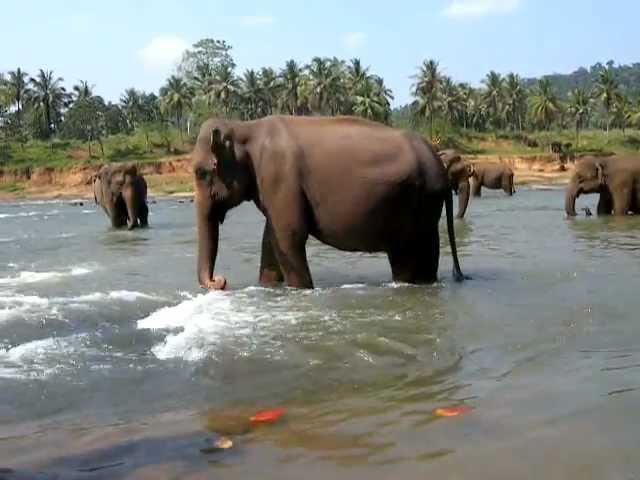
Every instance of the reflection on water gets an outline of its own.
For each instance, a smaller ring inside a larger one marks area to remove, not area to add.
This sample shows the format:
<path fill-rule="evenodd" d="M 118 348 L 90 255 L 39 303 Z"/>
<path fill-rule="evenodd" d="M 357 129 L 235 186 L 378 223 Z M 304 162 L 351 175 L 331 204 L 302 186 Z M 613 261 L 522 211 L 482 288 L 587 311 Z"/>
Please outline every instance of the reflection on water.
<path fill-rule="evenodd" d="M 226 478 L 475 478 L 526 478 L 534 470 L 545 478 L 626 478 L 639 471 L 640 461 L 630 449 L 640 441 L 640 427 L 629 421 L 640 406 L 640 338 L 637 249 L 640 245 L 640 221 L 635 218 L 564 218 L 562 191 L 520 190 L 513 198 L 490 194 L 472 201 L 467 219 L 454 222 L 464 271 L 474 279 L 459 285 L 452 281 L 446 227 L 442 221 L 440 282 L 427 288 L 393 284 L 385 255 L 341 253 L 310 240 L 308 254 L 316 291 L 256 288 L 262 220 L 250 204 L 235 210 L 223 225 L 217 269 L 234 286 L 230 291 L 205 293 L 198 289 L 194 272 L 195 235 L 192 205 L 161 201 L 152 205 L 153 225 L 149 230 L 112 231 L 101 211 L 78 216 L 79 207 L 52 203 L 2 206 L 0 267 L 0 464 L 32 472 L 38 469 L 63 478 L 204 478 L 222 474 Z M 285 407 L 287 414 L 274 425 L 252 426 L 247 420 L 256 410 Z M 474 410 L 457 418 L 435 418 L 434 408 L 466 404 Z M 217 435 L 232 435 L 235 447 L 226 453 L 206 450 Z"/>

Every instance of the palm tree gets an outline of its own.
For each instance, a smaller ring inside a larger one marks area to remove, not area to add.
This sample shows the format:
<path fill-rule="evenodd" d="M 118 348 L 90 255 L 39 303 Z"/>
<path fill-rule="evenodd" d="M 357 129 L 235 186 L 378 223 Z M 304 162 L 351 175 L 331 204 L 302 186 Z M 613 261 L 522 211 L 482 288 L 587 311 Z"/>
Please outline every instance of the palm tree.
<path fill-rule="evenodd" d="M 531 104 L 531 113 L 535 122 L 542 125 L 544 129 L 548 129 L 551 123 L 557 116 L 560 110 L 560 106 L 557 97 L 553 91 L 551 83 L 547 77 L 540 79 L 536 88 L 534 89 L 530 100 Z"/>
<path fill-rule="evenodd" d="M 518 74 L 510 73 L 505 77 L 504 86 L 505 114 L 508 121 L 510 121 L 512 129 L 522 131 L 522 119 L 526 112 L 526 101 L 527 97 L 525 88 L 521 78 Z"/>
<path fill-rule="evenodd" d="M 127 120 L 128 126 L 131 129 L 135 129 L 137 126 L 141 111 L 141 94 L 134 88 L 128 88 L 120 98 L 120 104 Z"/>
<path fill-rule="evenodd" d="M 430 140 L 433 139 L 433 129 L 434 117 L 439 107 L 438 103 L 440 95 L 441 77 L 438 69 L 439 65 L 437 61 L 432 60 L 425 60 L 418 70 L 418 73 L 414 76 L 415 82 L 413 86 L 413 96 L 417 99 L 414 103 L 414 112 L 417 117 L 429 118 L 429 129 Z"/>
<path fill-rule="evenodd" d="M 463 127 L 466 130 L 468 126 L 471 111 L 473 104 L 474 89 L 464 82 L 458 86 L 460 101 L 460 112 L 462 117 L 462 121 Z"/>
<path fill-rule="evenodd" d="M 441 92 L 441 102 L 442 112 L 452 125 L 455 123 L 455 119 L 461 113 L 462 102 L 459 90 L 450 77 L 446 76 L 442 79 Z"/>
<path fill-rule="evenodd" d="M 161 107 L 165 112 L 174 114 L 179 130 L 182 141 L 182 120 L 185 112 L 191 107 L 194 96 L 193 90 L 180 76 L 172 75 L 164 86 L 160 89 Z"/>
<path fill-rule="evenodd" d="M 303 72 L 297 63 L 293 60 L 286 61 L 285 68 L 281 70 L 280 75 L 282 84 L 281 101 L 287 112 L 292 115 L 297 115 L 299 112 L 299 107 L 300 91 L 302 83 Z"/>
<path fill-rule="evenodd" d="M 347 85 L 350 92 L 354 92 L 358 87 L 362 83 L 366 81 L 369 77 L 369 67 L 363 67 L 360 58 L 353 58 L 350 63 L 347 67 Z"/>
<path fill-rule="evenodd" d="M 619 93 L 613 106 L 612 113 L 613 111 L 613 119 L 615 122 L 622 130 L 623 135 L 627 134 L 626 133 L 626 129 L 627 125 L 631 122 L 633 116 L 632 107 L 631 103 L 626 95 Z"/>
<path fill-rule="evenodd" d="M 91 85 L 86 81 L 81 80 L 80 82 L 72 87 L 73 92 L 72 93 L 73 98 L 75 102 L 92 98 L 94 96 L 93 91 L 95 85 Z"/>
<path fill-rule="evenodd" d="M 65 108 L 69 99 L 69 95 L 62 85 L 63 79 L 60 77 L 54 77 L 53 71 L 47 71 L 40 69 L 36 77 L 31 77 L 29 81 L 33 92 L 30 96 L 30 101 L 38 111 L 40 111 L 46 124 L 46 132 L 48 137 L 52 136 L 61 120 L 63 107 Z"/>
<path fill-rule="evenodd" d="M 218 101 L 223 108 L 226 116 L 230 115 L 234 103 L 240 91 L 240 82 L 235 75 L 231 65 L 224 64 L 219 67 L 210 81 L 208 82 L 205 93 L 207 99 L 210 105 Z"/>
<path fill-rule="evenodd" d="M 483 82 L 485 86 L 485 90 L 483 95 L 483 99 L 487 107 L 491 122 L 495 128 L 499 128 L 501 124 L 503 110 L 504 96 L 504 81 L 501 75 L 494 71 L 490 71 L 487 75 Z"/>
<path fill-rule="evenodd" d="M 251 119 L 255 119 L 258 117 L 263 96 L 259 78 L 257 73 L 252 69 L 245 72 L 241 82 L 241 95 L 243 103 L 245 104 L 244 111 L 246 118 Z"/>
<path fill-rule="evenodd" d="M 332 86 L 333 79 L 332 78 L 333 72 L 328 60 L 320 57 L 314 57 L 311 62 L 307 67 L 309 78 L 309 85 L 311 89 L 311 99 L 313 107 L 320 113 L 326 113 L 329 108 L 328 104 Z"/>
<path fill-rule="evenodd" d="M 385 106 L 378 92 L 376 83 L 372 79 L 368 79 L 359 83 L 353 97 L 353 101 L 354 105 L 353 109 L 355 114 L 364 118 L 372 120 L 382 120 L 385 116 Z"/>
<path fill-rule="evenodd" d="M 28 74 L 19 68 L 8 72 L 8 77 L 4 84 L 6 87 L 11 98 L 11 102 L 16 108 L 16 114 L 18 122 L 20 123 L 24 107 L 25 99 L 28 98 L 29 93 L 28 78 Z"/>
<path fill-rule="evenodd" d="M 584 128 L 591 114 L 592 100 L 585 89 L 581 88 L 576 88 L 569 93 L 568 112 L 575 118 L 576 140 L 576 146 L 580 147 L 580 130 Z"/>
<path fill-rule="evenodd" d="M 260 87 L 262 91 L 263 101 L 263 108 L 262 115 L 273 115 L 274 107 L 277 103 L 281 87 L 276 73 L 271 67 L 263 67 L 260 72 L 259 81 L 260 79 Z"/>
<path fill-rule="evenodd" d="M 344 61 L 334 57 L 329 61 L 330 69 L 330 73 L 327 103 L 329 107 L 329 113 L 333 115 L 352 113 L 352 104 L 347 85 L 347 74 L 346 65 Z"/>
<path fill-rule="evenodd" d="M 608 138 L 611 121 L 611 112 L 619 96 L 619 86 L 612 67 L 611 65 L 599 71 L 598 78 L 593 89 L 593 96 L 601 102 L 606 114 L 606 132 Z"/>

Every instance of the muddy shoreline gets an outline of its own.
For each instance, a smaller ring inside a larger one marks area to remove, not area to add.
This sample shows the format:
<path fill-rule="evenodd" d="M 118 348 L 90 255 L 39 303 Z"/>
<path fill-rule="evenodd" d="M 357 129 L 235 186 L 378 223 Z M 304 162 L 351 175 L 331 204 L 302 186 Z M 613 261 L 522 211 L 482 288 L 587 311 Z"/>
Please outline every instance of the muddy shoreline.
<path fill-rule="evenodd" d="M 62 170 L 48 167 L 44 168 L 25 168 L 10 170 L 0 170 L 0 201 L 13 201 L 21 199 L 38 200 L 46 200 L 57 199 L 64 200 L 92 198 L 92 177 L 102 165 L 94 165 Z M 562 185 L 567 184 L 571 173 L 572 165 L 563 166 L 550 155 L 521 156 L 515 155 L 485 155 L 465 157 L 473 162 L 486 162 L 505 163 L 515 171 L 515 185 Z M 190 156 L 181 155 L 152 162 L 138 162 L 139 169 L 148 181 L 150 196 L 163 197 L 192 197 L 191 172 Z"/>

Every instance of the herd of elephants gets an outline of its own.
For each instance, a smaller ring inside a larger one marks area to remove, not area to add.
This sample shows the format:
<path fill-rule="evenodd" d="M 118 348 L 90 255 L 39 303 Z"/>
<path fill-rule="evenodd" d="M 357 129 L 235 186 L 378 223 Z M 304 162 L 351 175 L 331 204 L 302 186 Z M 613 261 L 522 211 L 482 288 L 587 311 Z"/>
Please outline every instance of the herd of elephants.
<path fill-rule="evenodd" d="M 453 275 L 458 282 L 464 279 L 458 260 L 453 225 L 453 191 L 459 196 L 458 218 L 465 217 L 470 195 L 480 196 L 482 187 L 503 190 L 509 195 L 514 195 L 514 173 L 507 165 L 494 163 L 470 163 L 454 150 L 438 151 L 417 134 L 353 117 L 305 117 L 272 116 L 254 121 L 207 120 L 201 127 L 192 155 L 198 243 L 197 274 L 200 285 L 208 289 L 225 289 L 226 279 L 214 273 L 219 241 L 219 229 L 228 211 L 245 201 L 252 201 L 265 217 L 259 275 L 260 285 L 271 286 L 283 282 L 290 287 L 313 288 L 305 247 L 309 235 L 328 245 L 344 251 L 386 252 L 394 281 L 409 283 L 434 283 L 437 279 L 440 249 L 438 224 L 444 207 L 453 262 Z M 640 157 L 586 157 L 578 160 L 566 191 L 565 209 L 568 216 L 576 216 L 575 199 L 582 194 L 599 194 L 598 215 L 640 213 Z M 94 198 L 107 214 L 113 227 L 143 227 L 148 224 L 147 185 L 134 164 L 103 166 L 94 178 Z"/>

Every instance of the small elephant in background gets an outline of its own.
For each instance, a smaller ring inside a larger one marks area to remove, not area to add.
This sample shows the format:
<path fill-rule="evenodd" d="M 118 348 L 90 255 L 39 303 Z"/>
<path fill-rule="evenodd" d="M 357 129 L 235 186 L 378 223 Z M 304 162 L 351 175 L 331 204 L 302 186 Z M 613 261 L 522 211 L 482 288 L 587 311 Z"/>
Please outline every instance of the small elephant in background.
<path fill-rule="evenodd" d="M 576 216 L 575 206 L 576 200 L 581 194 L 600 194 L 597 210 L 598 215 L 625 215 L 629 213 L 640 213 L 640 157 L 624 157 L 599 158 L 595 157 L 586 157 L 577 162 L 565 195 L 565 210 L 568 216 Z"/>
<path fill-rule="evenodd" d="M 474 165 L 464 160 L 456 150 L 448 149 L 437 152 L 439 156 L 446 168 L 451 186 L 455 194 L 458 195 L 458 211 L 455 218 L 461 219 L 464 218 L 469 202 L 471 190 L 470 185 L 470 179 L 473 175 L 474 171 Z"/>
<path fill-rule="evenodd" d="M 137 227 L 148 227 L 147 185 L 145 180 L 139 172 L 135 164 L 110 164 L 102 167 L 94 177 L 93 187 L 95 203 L 102 207 L 110 220 L 113 228 L 121 228 L 125 226 L 130 230 Z"/>
<path fill-rule="evenodd" d="M 480 197 L 482 187 L 498 190 L 501 189 L 510 196 L 515 193 L 514 182 L 514 173 L 512 169 L 505 164 L 487 163 L 474 163 L 473 184 L 472 191 L 474 197 Z"/>

